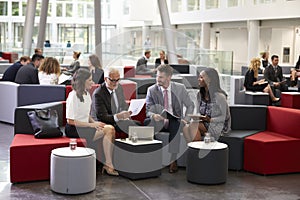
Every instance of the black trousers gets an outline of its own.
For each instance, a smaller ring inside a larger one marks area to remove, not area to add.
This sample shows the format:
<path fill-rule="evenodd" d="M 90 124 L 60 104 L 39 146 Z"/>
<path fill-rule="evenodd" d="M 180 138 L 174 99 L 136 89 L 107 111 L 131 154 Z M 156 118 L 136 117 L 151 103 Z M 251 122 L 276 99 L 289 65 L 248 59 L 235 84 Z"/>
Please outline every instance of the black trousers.
<path fill-rule="evenodd" d="M 144 121 L 144 125 L 147 126 L 153 126 L 155 131 L 155 133 L 160 132 L 169 132 L 169 152 L 172 153 L 179 153 L 180 139 L 180 133 L 183 127 L 183 124 L 180 119 L 169 119 L 169 123 L 167 128 L 164 127 L 164 121 L 155 121 L 154 119 L 146 118 Z"/>

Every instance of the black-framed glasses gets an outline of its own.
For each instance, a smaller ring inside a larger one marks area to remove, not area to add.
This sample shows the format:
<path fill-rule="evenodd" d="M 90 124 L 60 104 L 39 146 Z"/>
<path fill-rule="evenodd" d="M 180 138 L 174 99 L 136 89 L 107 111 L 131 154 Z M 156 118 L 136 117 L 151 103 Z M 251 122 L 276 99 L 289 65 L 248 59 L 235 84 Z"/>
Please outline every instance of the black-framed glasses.
<path fill-rule="evenodd" d="M 112 82 L 117 82 L 121 79 L 111 79 L 109 76 L 108 79 Z"/>

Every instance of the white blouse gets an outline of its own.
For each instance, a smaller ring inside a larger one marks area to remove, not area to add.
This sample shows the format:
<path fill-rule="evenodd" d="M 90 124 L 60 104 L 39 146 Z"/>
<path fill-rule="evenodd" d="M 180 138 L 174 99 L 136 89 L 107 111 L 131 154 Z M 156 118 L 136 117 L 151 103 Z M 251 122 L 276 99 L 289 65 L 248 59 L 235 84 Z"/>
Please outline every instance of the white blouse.
<path fill-rule="evenodd" d="M 39 81 L 40 85 L 53 85 L 58 84 L 58 75 L 56 74 L 46 74 L 45 72 L 39 71 L 38 74 Z"/>
<path fill-rule="evenodd" d="M 92 102 L 90 94 L 88 93 L 85 95 L 83 95 L 84 101 L 85 102 L 80 102 L 80 99 L 76 96 L 76 92 L 74 90 L 70 92 L 66 101 L 66 118 L 83 122 L 89 122 L 89 120 L 91 105 Z"/>

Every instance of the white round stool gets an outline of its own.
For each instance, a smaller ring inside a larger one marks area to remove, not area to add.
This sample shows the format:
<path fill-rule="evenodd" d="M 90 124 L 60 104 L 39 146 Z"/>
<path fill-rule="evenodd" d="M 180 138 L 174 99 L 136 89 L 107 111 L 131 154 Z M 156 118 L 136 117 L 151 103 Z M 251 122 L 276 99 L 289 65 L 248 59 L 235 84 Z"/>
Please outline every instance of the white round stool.
<path fill-rule="evenodd" d="M 63 148 L 59 148 L 52 150 L 51 157 L 50 180 L 50 184 L 51 190 L 58 193 L 67 194 L 78 194 L 90 192 L 94 190 L 96 186 L 96 159 L 95 152 L 93 149 L 81 147 L 77 147 L 75 150 L 71 150 L 68 146 Z"/>

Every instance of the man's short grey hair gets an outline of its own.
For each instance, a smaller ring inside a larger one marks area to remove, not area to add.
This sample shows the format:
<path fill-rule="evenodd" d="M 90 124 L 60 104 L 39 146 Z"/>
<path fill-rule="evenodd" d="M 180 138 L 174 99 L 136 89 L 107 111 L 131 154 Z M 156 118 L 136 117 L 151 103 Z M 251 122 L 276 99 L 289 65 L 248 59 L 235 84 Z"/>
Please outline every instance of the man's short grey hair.
<path fill-rule="evenodd" d="M 106 67 L 104 70 L 104 77 L 109 77 L 110 74 L 117 74 L 115 73 L 120 74 L 118 69 L 117 69 L 113 67 Z"/>

